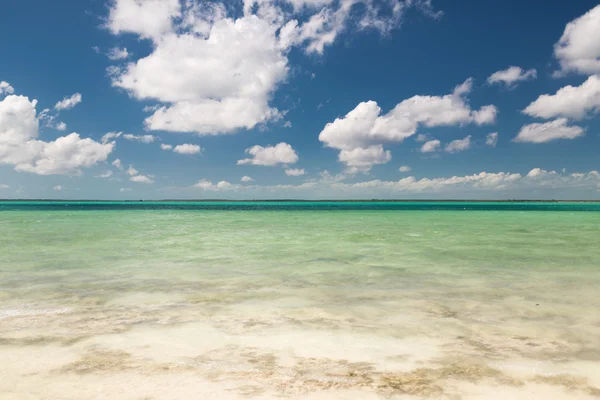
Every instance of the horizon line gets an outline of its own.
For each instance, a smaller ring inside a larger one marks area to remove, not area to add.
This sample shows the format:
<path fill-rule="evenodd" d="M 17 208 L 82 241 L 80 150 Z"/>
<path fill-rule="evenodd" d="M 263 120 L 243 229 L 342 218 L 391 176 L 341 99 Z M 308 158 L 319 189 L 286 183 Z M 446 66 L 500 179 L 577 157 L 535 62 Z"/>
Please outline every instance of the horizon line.
<path fill-rule="evenodd" d="M 545 202 L 553 202 L 557 203 L 564 202 L 586 202 L 591 203 L 596 202 L 600 203 L 600 199 L 587 200 L 579 199 L 572 199 L 568 200 L 562 199 L 377 199 L 318 199 L 314 200 L 306 199 L 214 199 L 141 199 L 135 200 L 129 199 L 125 200 L 111 199 L 107 200 L 97 199 L 0 199 L 0 202 L 82 202 L 135 203 L 146 202 L 150 203 L 167 202 L 255 202 L 350 202 L 450 202 Z"/>

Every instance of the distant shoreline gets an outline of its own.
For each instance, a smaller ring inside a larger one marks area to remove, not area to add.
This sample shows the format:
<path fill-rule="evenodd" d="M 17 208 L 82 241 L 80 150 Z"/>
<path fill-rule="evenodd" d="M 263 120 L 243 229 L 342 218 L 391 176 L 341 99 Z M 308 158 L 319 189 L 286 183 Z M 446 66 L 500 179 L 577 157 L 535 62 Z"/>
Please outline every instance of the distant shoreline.
<path fill-rule="evenodd" d="M 205 203 L 212 202 L 235 203 L 290 203 L 294 202 L 315 203 L 366 203 L 370 202 L 387 203 L 417 202 L 424 203 L 461 203 L 466 202 L 489 203 L 571 203 L 575 202 L 582 203 L 600 203 L 600 200 L 548 200 L 514 199 L 492 200 L 456 199 L 445 199 L 441 200 L 429 199 L 379 199 L 357 200 L 316 200 L 294 199 L 260 199 L 238 200 L 216 199 L 195 199 L 191 200 L 187 199 L 139 200 L 91 200 L 87 199 L 81 200 L 68 199 L 70 200 L 58 199 L 0 199 L 0 202 L 51 202 L 74 203 L 176 203 Z"/>

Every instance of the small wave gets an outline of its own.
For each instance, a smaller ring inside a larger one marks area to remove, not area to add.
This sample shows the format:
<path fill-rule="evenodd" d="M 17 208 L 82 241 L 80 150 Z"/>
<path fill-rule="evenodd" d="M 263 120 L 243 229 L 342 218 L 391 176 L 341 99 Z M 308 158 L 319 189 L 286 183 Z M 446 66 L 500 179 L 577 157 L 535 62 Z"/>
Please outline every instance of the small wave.
<path fill-rule="evenodd" d="M 42 315 L 51 315 L 62 314 L 67 313 L 72 311 L 72 308 L 68 308 L 52 309 L 30 309 L 26 308 L 12 309 L 0 309 L 0 319 L 15 317 L 35 316 Z"/>

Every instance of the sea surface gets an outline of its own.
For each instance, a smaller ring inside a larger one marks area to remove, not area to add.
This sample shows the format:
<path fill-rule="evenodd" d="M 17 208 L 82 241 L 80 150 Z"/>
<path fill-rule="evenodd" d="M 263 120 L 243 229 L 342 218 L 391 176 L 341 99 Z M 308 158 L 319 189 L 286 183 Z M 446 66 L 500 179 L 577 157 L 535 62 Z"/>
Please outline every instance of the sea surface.
<path fill-rule="evenodd" d="M 528 399 L 600 399 L 600 203 L 332 202 L 129 202 L 0 202 L 0 399 L 366 399 Z"/>

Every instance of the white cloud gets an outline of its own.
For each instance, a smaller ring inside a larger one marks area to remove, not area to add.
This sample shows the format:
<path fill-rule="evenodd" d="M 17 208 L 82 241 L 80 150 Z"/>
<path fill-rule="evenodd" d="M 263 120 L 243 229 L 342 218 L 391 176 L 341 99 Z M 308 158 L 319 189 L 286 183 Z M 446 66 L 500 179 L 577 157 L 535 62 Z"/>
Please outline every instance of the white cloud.
<path fill-rule="evenodd" d="M 122 165 L 121 160 L 119 159 L 115 159 L 111 164 L 115 167 L 120 170 L 122 170 L 125 168 Z"/>
<path fill-rule="evenodd" d="M 486 145 L 490 147 L 496 147 L 498 138 L 498 133 L 496 132 L 492 132 L 494 133 L 489 133 L 486 137 Z"/>
<path fill-rule="evenodd" d="M 409 172 L 413 169 L 410 166 L 404 165 L 400 167 L 399 168 L 399 172 Z"/>
<path fill-rule="evenodd" d="M 125 59 L 129 57 L 129 53 L 127 49 L 125 48 L 114 47 L 109 50 L 107 54 L 107 57 L 112 60 L 118 60 Z"/>
<path fill-rule="evenodd" d="M 109 170 L 96 176 L 98 178 L 102 178 L 106 179 L 111 177 L 113 174 L 113 172 Z"/>
<path fill-rule="evenodd" d="M 133 190 L 130 188 L 120 188 L 120 190 L 119 191 L 123 193 L 124 192 L 128 192 Z"/>
<path fill-rule="evenodd" d="M 53 189 L 53 190 L 58 191 L 62 191 L 63 189 L 64 188 L 60 185 L 56 185 L 58 186 L 54 186 Z"/>
<path fill-rule="evenodd" d="M 210 191 L 215 191 L 228 190 L 237 189 L 241 186 L 232 184 L 227 181 L 219 181 L 215 186 L 210 180 L 202 179 L 192 186 L 203 190 Z"/>
<path fill-rule="evenodd" d="M 191 155 L 200 153 L 202 149 L 201 148 L 200 146 L 193 144 L 181 144 L 183 145 L 178 145 L 173 148 L 173 151 L 180 154 Z"/>
<path fill-rule="evenodd" d="M 417 134 L 415 138 L 415 141 L 418 142 L 426 142 L 428 139 L 428 135 L 424 134 Z"/>
<path fill-rule="evenodd" d="M 8 185 L 4 184 L 0 184 L 0 189 L 8 189 L 11 187 Z"/>
<path fill-rule="evenodd" d="M 420 126 L 431 127 L 463 125 L 469 123 L 481 125 L 495 122 L 497 111 L 496 107 L 492 105 L 483 106 L 478 110 L 473 110 L 468 104 L 465 97 L 472 89 L 472 79 L 467 79 L 465 82 L 455 87 L 452 93 L 442 96 L 424 96 L 418 95 L 402 101 L 386 114 L 381 115 L 381 109 L 375 101 L 362 102 L 342 118 L 338 118 L 333 122 L 327 124 L 321 132 L 319 138 L 326 146 L 341 150 L 339 160 L 352 159 L 341 155 L 353 151 L 358 154 L 355 149 L 362 149 L 363 152 L 374 145 L 379 145 L 383 142 L 401 142 L 406 138 L 415 134 Z M 373 159 L 380 162 L 391 157 L 384 154 L 382 149 L 379 153 L 382 157 Z M 427 150 L 432 144 L 422 147 Z M 421 141 L 425 137 L 418 137 Z"/>
<path fill-rule="evenodd" d="M 286 169 L 284 173 L 288 176 L 301 176 L 305 174 L 305 169 Z"/>
<path fill-rule="evenodd" d="M 527 177 L 531 178 L 544 177 L 550 175 L 554 175 L 558 174 L 554 171 L 547 171 L 540 168 L 534 168 L 527 173 Z"/>
<path fill-rule="evenodd" d="M 240 180 L 243 182 L 252 182 L 255 180 L 249 176 L 243 176 Z"/>
<path fill-rule="evenodd" d="M 122 135 L 122 132 L 109 132 L 102 136 L 101 141 L 103 143 L 108 143 L 108 142 L 118 138 Z"/>
<path fill-rule="evenodd" d="M 66 110 L 74 108 L 77 104 L 81 103 L 82 99 L 82 95 L 79 93 L 75 93 L 70 97 L 66 97 L 62 100 L 56 103 L 54 107 L 57 110 Z"/>
<path fill-rule="evenodd" d="M 126 33 L 134 33 L 139 35 L 143 38 L 150 38 L 155 39 L 160 38 L 162 34 L 172 31 L 172 18 L 182 15 L 179 0 L 147 0 L 143 1 L 135 0 L 114 0 L 111 5 L 107 23 L 107 27 L 113 34 Z"/>
<path fill-rule="evenodd" d="M 290 128 L 292 127 L 292 123 L 290 121 L 286 121 L 283 126 L 286 128 Z"/>
<path fill-rule="evenodd" d="M 193 132 L 202 135 L 233 133 L 242 128 L 251 129 L 262 123 L 280 118 L 280 111 L 269 106 L 270 98 L 277 85 L 286 78 L 288 71 L 287 58 L 278 45 L 275 28 L 265 21 L 253 16 L 248 16 L 237 20 L 221 19 L 212 26 L 207 37 L 198 36 L 188 33 L 165 35 L 155 42 L 156 48 L 150 55 L 128 65 L 127 69 L 113 77 L 113 85 L 125 89 L 132 95 L 141 100 L 154 99 L 169 105 L 159 107 L 145 122 L 149 129 L 170 131 Z"/>
<path fill-rule="evenodd" d="M 261 147 L 259 144 L 245 150 L 246 153 L 251 155 L 253 157 L 236 161 L 238 165 L 247 164 L 265 166 L 274 166 L 280 164 L 293 164 L 297 162 L 299 158 L 292 146 L 284 142 L 282 142 L 274 146 Z"/>
<path fill-rule="evenodd" d="M 441 146 L 441 142 L 438 140 L 432 140 L 425 142 L 420 149 L 420 152 L 424 153 L 435 152 L 439 150 Z"/>
<path fill-rule="evenodd" d="M 393 109 L 385 115 L 381 115 L 381 110 L 375 101 L 362 102 L 358 105 L 344 117 L 327 124 L 319 136 L 320 140 L 330 147 L 347 150 L 358 147 L 362 147 L 367 143 L 380 141 L 401 142 L 406 138 L 415 134 L 417 129 L 421 125 L 428 127 L 447 126 L 459 125 L 468 123 L 485 124 L 495 122 L 496 110 L 495 106 L 485 106 L 478 110 L 472 110 L 466 102 L 464 96 L 471 91 L 472 79 L 468 80 L 456 87 L 452 93 L 444 96 L 414 96 L 401 102 Z"/>
<path fill-rule="evenodd" d="M 133 182 L 140 183 L 150 184 L 154 182 L 150 176 L 147 176 L 142 174 L 131 165 L 130 165 L 126 172 L 130 177 L 129 180 Z"/>
<path fill-rule="evenodd" d="M 169 144 L 167 144 L 161 143 L 160 146 L 161 149 L 164 150 L 172 150 L 173 146 Z"/>
<path fill-rule="evenodd" d="M 531 116 L 543 118 L 564 117 L 579 119 L 583 118 L 589 114 L 594 114 L 600 112 L 600 76 L 594 75 L 589 77 L 586 81 L 579 86 L 574 86 L 568 85 L 560 89 L 553 95 L 542 95 L 523 110 L 524 113 Z"/>
<path fill-rule="evenodd" d="M 349 167 L 354 168 L 358 171 L 368 171 L 374 164 L 384 164 L 390 161 L 392 157 L 390 150 L 384 150 L 382 145 L 373 145 L 366 148 L 360 148 L 360 147 L 349 150 L 341 150 L 338 157 L 339 161 L 345 164 Z"/>
<path fill-rule="evenodd" d="M 125 134 L 124 133 L 123 138 L 130 141 L 136 141 L 141 143 L 148 144 L 152 143 L 157 140 L 157 137 L 152 135 L 146 134 L 148 135 L 141 135 Z"/>
<path fill-rule="evenodd" d="M 138 175 L 139 173 L 139 171 L 134 168 L 134 167 L 130 165 L 126 172 L 128 175 L 133 176 Z"/>
<path fill-rule="evenodd" d="M 75 133 L 59 137 L 53 141 L 47 142 L 38 139 L 39 129 L 39 120 L 36 116 L 36 100 L 30 100 L 26 96 L 10 95 L 0 101 L 0 164 L 14 165 L 17 171 L 29 172 L 41 175 L 60 174 L 79 175 L 82 168 L 93 166 L 99 162 L 104 161 L 114 148 L 114 143 L 101 144 L 88 138 L 82 139 L 79 134 Z"/>
<path fill-rule="evenodd" d="M 561 69 L 557 74 L 560 75 L 572 71 L 584 74 L 593 74 L 600 73 L 600 42 L 598 39 L 600 36 L 600 5 L 598 5 L 582 16 L 568 23 L 563 34 L 558 42 L 554 46 L 554 54 L 559 62 Z"/>
<path fill-rule="evenodd" d="M 392 0 L 376 4 L 370 0 L 293 0 L 278 2 L 263 0 L 244 0 L 244 14 L 236 18 L 226 17 L 231 8 L 228 3 L 168 0 L 112 0 L 106 26 L 114 34 L 129 32 L 152 41 L 153 49 L 149 55 L 129 63 L 126 67 L 107 70 L 114 86 L 125 90 L 140 101 L 154 99 L 162 104 L 144 121 L 148 129 L 197 133 L 201 135 L 231 134 L 241 129 L 250 129 L 281 118 L 283 113 L 270 105 L 271 99 L 279 84 L 285 81 L 289 71 L 287 55 L 291 46 L 298 46 L 310 53 L 322 53 L 325 47 L 334 42 L 341 32 L 350 28 L 354 30 L 373 29 L 386 35 L 399 24 L 407 8 L 414 7 L 433 17 L 441 15 L 433 11 L 429 0 L 406 1 Z"/>
<path fill-rule="evenodd" d="M 466 138 L 454 140 L 447 144 L 444 149 L 445 152 L 454 153 L 455 153 L 467 150 L 471 147 L 471 135 L 464 137 Z"/>
<path fill-rule="evenodd" d="M 534 69 L 524 70 L 520 67 L 516 66 L 510 66 L 509 68 L 495 72 L 489 78 L 488 76 L 487 82 L 490 84 L 503 84 L 508 87 L 513 88 L 517 86 L 518 82 L 536 79 L 537 77 L 537 71 Z"/>
<path fill-rule="evenodd" d="M 7 95 L 12 94 L 14 93 L 14 89 L 8 82 L 4 81 L 0 81 L 0 96 L 5 94 Z"/>
<path fill-rule="evenodd" d="M 133 175 L 135 176 L 131 176 L 129 180 L 133 182 L 140 183 L 151 184 L 155 182 L 149 177 L 144 175 Z"/>
<path fill-rule="evenodd" d="M 487 172 L 481 172 L 472 175 L 417 179 L 411 176 L 394 181 L 373 180 L 354 183 L 342 183 L 343 178 L 333 177 L 325 172 L 320 180 L 311 180 L 295 185 L 288 184 L 282 185 L 233 185 L 226 182 L 220 185 L 207 180 L 202 180 L 193 186 L 209 191 L 230 190 L 257 195 L 276 194 L 283 197 L 288 193 L 303 193 L 303 197 L 308 193 L 319 193 L 321 197 L 325 195 L 333 197 L 348 198 L 372 198 L 376 196 L 397 198 L 404 194 L 439 194 L 444 196 L 464 194 L 482 197 L 502 191 L 509 193 L 521 193 L 544 188 L 553 190 L 570 189 L 579 189 L 596 191 L 600 182 L 600 174 L 597 170 L 585 173 L 561 174 L 554 171 L 545 171 L 537 167 L 524 176 L 518 173 L 500 172 L 493 173 Z M 496 197 L 508 195 L 492 195 Z"/>
<path fill-rule="evenodd" d="M 67 124 L 63 122 L 60 122 L 56 124 L 55 129 L 61 131 L 66 131 L 67 129 Z"/>
<path fill-rule="evenodd" d="M 558 139 L 574 139 L 583 135 L 584 135 L 584 129 L 578 126 L 568 126 L 568 120 L 565 118 L 561 118 L 544 123 L 534 123 L 523 126 L 514 140 L 516 142 L 543 143 Z"/>

